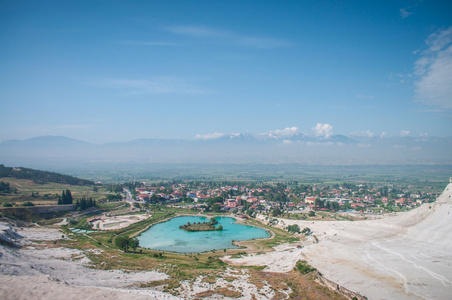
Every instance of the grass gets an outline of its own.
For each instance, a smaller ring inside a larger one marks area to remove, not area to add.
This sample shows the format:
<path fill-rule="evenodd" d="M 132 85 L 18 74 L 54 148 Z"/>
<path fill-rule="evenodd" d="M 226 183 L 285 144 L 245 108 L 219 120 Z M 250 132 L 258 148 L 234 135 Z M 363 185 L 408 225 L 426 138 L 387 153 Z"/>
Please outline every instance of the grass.
<path fill-rule="evenodd" d="M 96 204 L 99 209 L 116 209 L 120 208 L 125 205 L 125 203 L 120 201 L 116 202 L 110 202 L 98 203 Z"/>
<path fill-rule="evenodd" d="M 85 197 L 91 197 L 97 200 L 105 199 L 106 189 L 99 186 L 97 192 L 93 191 L 92 186 L 76 186 L 67 184 L 51 183 L 39 184 L 35 183 L 31 180 L 6 177 L 1 177 L 0 181 L 6 182 L 10 183 L 11 188 L 17 189 L 17 194 L 13 193 L 5 194 L 0 194 L 0 204 L 7 203 L 13 203 L 20 204 L 29 201 L 33 202 L 34 204 L 45 205 L 53 205 L 57 204 L 58 196 L 61 195 L 63 190 L 69 189 L 74 199 Z M 30 197 L 32 193 L 39 195 L 35 197 Z"/>
<path fill-rule="evenodd" d="M 345 299 L 315 283 L 312 278 L 310 279 L 294 271 L 277 275 L 263 271 L 266 266 L 230 266 L 219 259 L 226 254 L 222 251 L 194 254 L 183 254 L 140 249 L 136 253 L 120 251 L 114 247 L 113 239 L 119 235 L 131 236 L 155 223 L 163 220 L 174 215 L 175 213 L 159 212 L 147 220 L 136 223 L 126 229 L 114 231 L 98 231 L 88 234 L 74 233 L 69 230 L 67 226 L 62 226 L 65 235 L 71 239 L 58 240 L 58 246 L 81 249 L 91 261 L 94 268 L 107 270 L 116 269 L 124 269 L 134 271 L 145 271 L 154 270 L 166 273 L 169 277 L 165 280 L 143 283 L 141 287 L 154 287 L 159 286 L 162 290 L 178 296 L 178 289 L 184 281 L 192 282 L 201 276 L 204 282 L 212 284 L 213 288 L 196 296 L 200 298 L 207 298 L 217 295 L 232 298 L 243 297 L 242 293 L 237 291 L 233 288 L 234 282 L 237 278 L 228 274 L 227 269 L 243 270 L 250 275 L 249 280 L 260 288 L 268 284 L 276 291 L 275 299 L 284 298 L 285 293 L 279 291 L 292 289 L 291 299 L 313 299 L 317 298 L 334 299 Z M 287 232 L 272 228 L 277 242 L 287 242 L 291 236 Z M 229 284 L 225 287 L 215 287 L 218 277 L 224 278 Z M 227 254 L 236 252 L 239 256 L 248 253 L 242 250 L 238 254 L 236 250 L 228 250 Z M 90 249 L 96 249 L 101 251 L 85 251 Z M 257 221 L 251 221 L 255 225 L 259 225 Z"/>
<path fill-rule="evenodd" d="M 272 299 L 285 299 L 287 298 L 286 294 L 281 291 L 292 291 L 289 295 L 289 299 L 322 299 L 345 300 L 345 297 L 326 288 L 315 282 L 313 275 L 300 275 L 300 273 L 293 271 L 278 274 L 262 271 L 251 271 L 251 281 L 259 288 L 266 284 L 270 285 L 275 291 L 275 297 Z"/>
<path fill-rule="evenodd" d="M 295 237 L 291 234 L 288 232 L 278 228 L 269 227 L 269 226 L 261 224 L 260 226 L 267 229 L 272 231 L 275 235 L 274 237 L 270 239 L 266 239 L 261 241 L 260 244 L 267 248 L 272 248 L 278 245 L 286 243 L 291 243 L 299 241 L 299 239 Z"/>
<path fill-rule="evenodd" d="M 140 249 L 136 253 L 119 251 L 114 245 L 114 239 L 118 236 L 134 236 L 156 223 L 175 216 L 180 209 L 169 208 L 156 211 L 149 219 L 138 222 L 124 229 L 109 231 L 96 231 L 90 234 L 74 233 L 69 230 L 67 226 L 62 226 L 64 233 L 69 239 L 61 239 L 55 244 L 59 246 L 78 249 L 84 251 L 85 255 L 91 260 L 93 268 L 109 270 L 114 269 L 123 269 L 141 271 L 157 270 L 168 274 L 169 278 L 159 281 L 142 284 L 142 287 L 161 286 L 163 290 L 178 295 L 177 290 L 183 281 L 193 282 L 196 278 L 203 277 L 205 282 L 216 283 L 218 277 L 227 277 L 224 279 L 232 285 L 235 278 L 225 274 L 227 268 L 243 269 L 247 272 L 261 272 L 266 266 L 246 266 L 232 267 L 221 261 L 220 257 L 230 254 L 246 255 L 246 251 L 236 249 L 196 254 L 183 254 Z M 263 227 L 274 232 L 274 239 L 255 240 L 251 242 L 259 246 L 259 251 L 271 250 L 272 246 L 280 243 L 298 240 L 285 231 L 265 226 L 254 220 L 250 220 L 247 224 Z M 230 287 L 216 287 L 212 290 L 212 294 L 233 298 L 242 297 L 241 293 Z M 39 219 L 39 216 L 35 216 L 32 212 L 25 208 L 13 209 L 16 218 Z M 124 204 L 118 203 L 106 203 L 102 208 L 106 210 L 115 209 Z M 87 228 L 86 215 L 78 220 L 76 227 Z M 55 245 L 49 243 L 49 247 L 54 247 Z M 86 251 L 91 249 L 100 251 Z"/>
<path fill-rule="evenodd" d="M 23 221 L 38 222 L 42 220 L 43 220 L 43 218 L 37 214 L 27 208 L 3 208 L 1 209 L 0 210 L 0 215 L 11 219 Z"/>

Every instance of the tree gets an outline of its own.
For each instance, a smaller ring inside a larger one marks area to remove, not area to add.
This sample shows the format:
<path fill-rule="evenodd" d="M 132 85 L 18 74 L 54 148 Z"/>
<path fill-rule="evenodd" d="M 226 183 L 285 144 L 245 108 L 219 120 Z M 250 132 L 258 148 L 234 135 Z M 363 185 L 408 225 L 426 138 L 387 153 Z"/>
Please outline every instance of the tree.
<path fill-rule="evenodd" d="M 67 203 L 65 204 L 71 204 L 73 203 L 73 199 L 71 193 L 69 189 L 67 189 L 66 192 L 66 201 Z"/>
<path fill-rule="evenodd" d="M 121 236 L 117 236 L 115 239 L 115 245 L 119 248 L 123 250 L 125 253 L 130 247 L 135 253 L 136 248 L 140 247 L 139 246 L 139 242 L 137 238 L 132 238 Z"/>
<path fill-rule="evenodd" d="M 221 225 L 218 226 L 218 231 L 222 231 L 223 230 L 223 226 Z"/>
<path fill-rule="evenodd" d="M 131 249 L 132 247 L 133 251 L 134 252 L 137 250 L 135 249 L 139 247 L 139 242 L 137 238 L 132 238 L 130 239 L 129 240 L 129 245 Z"/>
<path fill-rule="evenodd" d="M 247 210 L 246 213 L 248 215 L 251 217 L 254 217 L 256 213 L 256 212 L 255 210 L 250 208 L 250 209 Z"/>
<path fill-rule="evenodd" d="M 76 206 L 78 210 L 84 210 L 91 207 L 95 206 L 96 201 L 91 198 L 87 199 L 84 196 L 82 199 L 78 199 L 76 202 Z"/>
<path fill-rule="evenodd" d="M 0 181 L 0 192 L 9 193 L 13 190 L 10 187 L 10 185 L 7 181 L 6 183 L 2 181 Z"/>
<path fill-rule="evenodd" d="M 58 203 L 59 205 L 63 204 L 63 205 L 67 204 L 71 204 L 73 203 L 73 199 L 71 193 L 69 189 L 66 189 L 68 190 L 62 192 L 62 195 L 60 199 L 59 197 Z"/>
<path fill-rule="evenodd" d="M 324 207 L 324 202 L 322 200 L 318 199 L 316 199 L 315 202 L 315 207 L 322 208 Z"/>
<path fill-rule="evenodd" d="M 154 203 L 155 203 L 159 201 L 159 197 L 155 194 L 153 194 L 150 199 L 151 202 Z"/>
<path fill-rule="evenodd" d="M 217 203 L 216 203 L 212 205 L 212 210 L 216 212 L 220 212 L 221 210 L 221 205 Z"/>
<path fill-rule="evenodd" d="M 302 234 L 309 235 L 312 233 L 310 228 L 306 227 L 301 231 Z"/>
<path fill-rule="evenodd" d="M 126 252 L 129 247 L 129 238 L 127 237 L 121 236 L 117 236 L 115 240 L 115 245 L 119 248 Z"/>
<path fill-rule="evenodd" d="M 275 218 L 276 217 L 280 215 L 281 215 L 281 211 L 280 208 L 275 208 L 274 210 L 273 208 L 272 214 Z"/>
<path fill-rule="evenodd" d="M 287 228 L 288 231 L 292 233 L 300 233 L 300 230 L 299 225 L 295 224 L 291 225 L 290 224 Z"/>

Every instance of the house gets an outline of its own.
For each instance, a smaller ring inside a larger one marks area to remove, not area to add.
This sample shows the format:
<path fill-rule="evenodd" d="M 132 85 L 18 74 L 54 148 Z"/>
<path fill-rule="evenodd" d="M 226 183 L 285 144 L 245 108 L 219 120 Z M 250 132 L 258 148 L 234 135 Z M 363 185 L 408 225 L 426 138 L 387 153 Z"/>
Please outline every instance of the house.
<path fill-rule="evenodd" d="M 395 199 L 395 203 L 398 205 L 403 205 L 406 199 L 405 198 L 401 198 L 396 200 Z"/>
<path fill-rule="evenodd" d="M 236 208 L 237 206 L 237 201 L 234 199 L 227 199 L 226 204 L 227 207 L 230 208 Z"/>
<path fill-rule="evenodd" d="M 306 197 L 305 199 L 305 203 L 310 204 L 314 204 L 316 199 L 315 197 Z"/>
<path fill-rule="evenodd" d="M 248 203 L 254 203 L 258 201 L 258 199 L 256 198 L 250 198 L 246 200 Z"/>
<path fill-rule="evenodd" d="M 148 193 L 140 193 L 137 198 L 138 198 L 139 201 L 144 201 L 149 200 L 150 197 Z"/>

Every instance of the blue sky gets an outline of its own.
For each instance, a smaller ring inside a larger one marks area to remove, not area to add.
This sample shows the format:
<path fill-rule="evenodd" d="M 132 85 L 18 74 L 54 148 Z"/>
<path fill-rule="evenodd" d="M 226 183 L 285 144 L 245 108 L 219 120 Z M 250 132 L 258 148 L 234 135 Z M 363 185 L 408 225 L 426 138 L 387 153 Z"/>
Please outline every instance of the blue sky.
<path fill-rule="evenodd" d="M 215 134 L 248 132 L 259 133 L 295 127 L 297 131 L 309 134 L 324 134 L 409 135 L 452 136 L 452 2 L 448 1 L 1 1 L 0 9 L 0 141 L 46 135 L 62 135 L 94 143 L 131 140 L 140 138 L 191 139 Z"/>

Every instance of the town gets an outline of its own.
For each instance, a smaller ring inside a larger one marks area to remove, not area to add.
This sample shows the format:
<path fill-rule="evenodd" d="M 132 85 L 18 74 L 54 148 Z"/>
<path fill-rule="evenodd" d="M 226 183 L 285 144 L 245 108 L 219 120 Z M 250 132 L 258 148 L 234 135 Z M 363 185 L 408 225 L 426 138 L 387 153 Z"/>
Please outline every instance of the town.
<path fill-rule="evenodd" d="M 329 185 L 318 185 L 300 184 L 296 182 L 251 183 L 241 182 L 208 182 L 173 180 L 174 181 L 149 184 L 144 182 L 129 184 L 130 189 L 134 197 L 136 208 L 165 203 L 177 207 L 205 212 L 226 212 L 239 213 L 250 216 L 260 213 L 272 213 L 274 217 L 283 214 L 310 213 L 311 215 L 317 211 L 332 212 L 343 212 L 375 214 L 409 210 L 419 206 L 424 203 L 432 202 L 436 199 L 437 194 L 432 186 L 384 184 L 360 183 L 337 183 Z"/>

